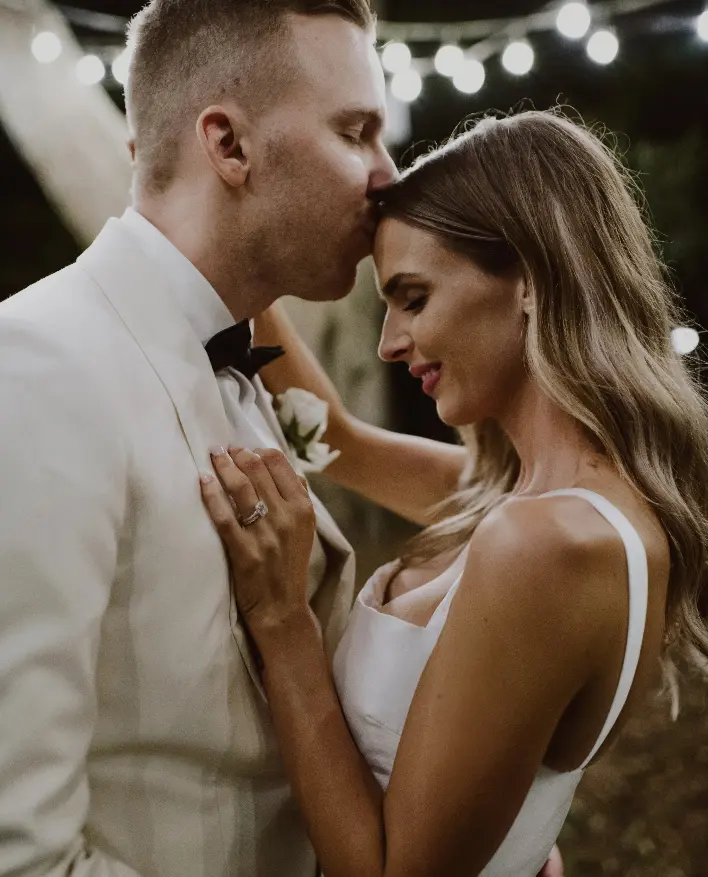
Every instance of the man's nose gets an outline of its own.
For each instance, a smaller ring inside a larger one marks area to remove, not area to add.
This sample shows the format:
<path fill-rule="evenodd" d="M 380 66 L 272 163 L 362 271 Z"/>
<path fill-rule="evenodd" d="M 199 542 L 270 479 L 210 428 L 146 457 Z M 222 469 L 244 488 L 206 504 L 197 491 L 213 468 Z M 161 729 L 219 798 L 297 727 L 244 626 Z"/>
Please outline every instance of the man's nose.
<path fill-rule="evenodd" d="M 386 149 L 382 144 L 377 151 L 376 161 L 372 169 L 370 180 L 370 193 L 387 187 L 397 180 L 400 175 L 393 159 Z"/>

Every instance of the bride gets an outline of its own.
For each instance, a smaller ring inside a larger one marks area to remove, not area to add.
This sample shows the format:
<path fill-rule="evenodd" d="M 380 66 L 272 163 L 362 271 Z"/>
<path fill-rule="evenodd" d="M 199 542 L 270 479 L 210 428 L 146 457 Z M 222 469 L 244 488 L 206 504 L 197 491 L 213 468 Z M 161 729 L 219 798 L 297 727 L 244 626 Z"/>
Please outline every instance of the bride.
<path fill-rule="evenodd" d="M 215 474 L 202 477 L 203 496 L 229 554 L 238 605 L 261 659 L 263 678 L 287 770 L 326 877 L 529 877 L 544 867 L 584 771 L 607 751 L 661 674 L 670 682 L 678 652 L 706 657 L 708 632 L 698 605 L 705 604 L 708 531 L 708 415 L 696 383 L 670 345 L 670 330 L 679 318 L 630 184 L 610 152 L 592 134 L 556 113 L 528 112 L 500 120 L 488 118 L 420 161 L 384 194 L 374 257 L 387 312 L 378 353 L 387 362 L 405 362 L 435 401 L 441 420 L 462 430 L 465 448 L 385 432 L 355 420 L 276 306 L 256 322 L 258 341 L 285 345 L 289 355 L 268 368 L 266 384 L 273 393 L 298 385 L 326 399 L 331 409 L 326 440 L 342 454 L 328 469 L 329 477 L 424 527 L 401 559 L 383 568 L 362 588 L 331 668 L 304 591 L 315 520 L 305 486 L 280 451 L 231 449 L 214 457 Z M 269 511 L 251 523 L 259 499 Z"/>

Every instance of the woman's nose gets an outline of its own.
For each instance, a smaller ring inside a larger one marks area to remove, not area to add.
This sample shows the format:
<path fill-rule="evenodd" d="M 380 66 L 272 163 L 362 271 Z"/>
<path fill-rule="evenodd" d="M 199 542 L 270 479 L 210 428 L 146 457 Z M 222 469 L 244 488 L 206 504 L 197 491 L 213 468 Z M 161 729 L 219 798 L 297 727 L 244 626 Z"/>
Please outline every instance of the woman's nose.
<path fill-rule="evenodd" d="M 410 337 L 398 327 L 397 327 L 387 317 L 383 326 L 378 350 L 378 354 L 381 360 L 385 362 L 396 362 L 404 360 L 410 351 L 412 345 Z"/>

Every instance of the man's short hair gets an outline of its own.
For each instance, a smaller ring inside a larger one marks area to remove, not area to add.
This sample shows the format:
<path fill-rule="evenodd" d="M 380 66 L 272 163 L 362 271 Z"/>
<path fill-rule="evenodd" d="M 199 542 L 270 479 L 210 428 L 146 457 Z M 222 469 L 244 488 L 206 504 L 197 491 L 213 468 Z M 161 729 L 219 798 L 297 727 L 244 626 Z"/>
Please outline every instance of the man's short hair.
<path fill-rule="evenodd" d="M 126 106 L 141 184 L 154 192 L 165 191 L 174 177 L 179 156 L 180 138 L 187 124 L 205 107 L 221 100 L 231 91 L 256 112 L 284 91 L 294 64 L 288 50 L 286 16 L 290 13 L 311 16 L 335 15 L 350 21 L 365 30 L 374 29 L 375 19 L 368 0 L 152 0 L 131 22 L 128 41 L 132 56 L 130 73 L 126 93 Z"/>

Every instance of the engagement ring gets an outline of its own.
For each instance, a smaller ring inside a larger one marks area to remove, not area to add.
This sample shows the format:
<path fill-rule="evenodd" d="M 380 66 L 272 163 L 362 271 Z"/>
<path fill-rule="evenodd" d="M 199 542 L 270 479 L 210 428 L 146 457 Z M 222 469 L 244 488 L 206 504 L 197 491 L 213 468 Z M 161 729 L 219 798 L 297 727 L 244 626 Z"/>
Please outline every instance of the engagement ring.
<path fill-rule="evenodd" d="M 256 505 L 252 513 L 247 517 L 242 517 L 240 520 L 241 525 L 245 527 L 251 525 L 268 514 L 268 508 L 265 502 L 261 500 Z"/>

